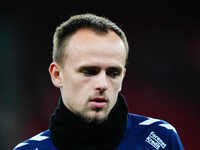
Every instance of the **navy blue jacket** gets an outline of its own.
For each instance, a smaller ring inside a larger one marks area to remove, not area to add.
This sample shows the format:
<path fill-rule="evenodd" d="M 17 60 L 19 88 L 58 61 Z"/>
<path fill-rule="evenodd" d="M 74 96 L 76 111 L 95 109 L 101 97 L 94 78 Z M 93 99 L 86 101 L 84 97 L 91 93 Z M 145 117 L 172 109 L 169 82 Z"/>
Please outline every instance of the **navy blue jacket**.
<path fill-rule="evenodd" d="M 125 132 L 120 144 L 119 145 L 115 150 L 184 150 L 184 149 L 181 142 L 179 137 L 174 127 L 165 121 L 138 115 L 129 113 L 128 116 L 127 124 Z M 50 135 L 51 130 L 47 130 L 39 134 L 18 144 L 13 150 L 58 150 L 53 144 Z"/>

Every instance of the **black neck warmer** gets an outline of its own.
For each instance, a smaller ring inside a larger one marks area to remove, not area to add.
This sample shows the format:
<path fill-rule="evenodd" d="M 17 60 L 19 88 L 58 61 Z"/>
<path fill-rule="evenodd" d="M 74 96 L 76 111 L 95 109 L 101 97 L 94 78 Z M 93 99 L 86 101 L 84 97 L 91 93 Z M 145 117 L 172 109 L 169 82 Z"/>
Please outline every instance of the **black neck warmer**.
<path fill-rule="evenodd" d="M 118 146 L 122 138 L 126 125 L 128 110 L 127 105 L 122 95 L 119 94 L 118 99 L 116 104 L 111 111 L 109 115 L 107 120 L 100 124 L 87 123 L 67 109 L 63 103 L 61 98 L 59 99 L 59 103 L 55 111 L 51 117 L 50 123 L 51 137 L 54 144 L 59 150 L 68 150 L 66 149 L 73 150 L 114 150 Z"/>

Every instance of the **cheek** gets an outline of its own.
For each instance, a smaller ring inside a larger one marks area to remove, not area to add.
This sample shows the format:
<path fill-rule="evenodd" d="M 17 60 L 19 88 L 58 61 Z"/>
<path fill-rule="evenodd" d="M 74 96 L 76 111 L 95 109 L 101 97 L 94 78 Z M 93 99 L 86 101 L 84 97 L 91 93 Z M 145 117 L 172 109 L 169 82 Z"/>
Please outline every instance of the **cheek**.
<path fill-rule="evenodd" d="M 71 76 L 64 80 L 65 81 L 63 87 L 62 92 L 66 100 L 68 100 L 67 104 L 74 108 L 76 107 L 76 108 L 80 109 L 84 106 L 88 99 L 89 91 L 90 91 L 88 86 L 88 81 L 81 78 L 75 75 L 73 76 Z"/>
<path fill-rule="evenodd" d="M 67 78 L 66 76 L 65 80 L 66 79 L 65 85 L 69 91 L 75 95 L 73 96 L 80 96 L 79 94 L 83 93 L 86 94 L 86 92 L 84 92 L 88 89 L 88 85 L 89 81 L 87 78 L 81 77 L 81 75 L 73 74 L 75 75 L 72 75 Z"/>
<path fill-rule="evenodd" d="M 123 82 L 122 78 L 119 78 L 119 79 L 112 82 L 113 87 L 114 91 L 119 92 L 121 90 L 122 84 L 122 80 Z"/>

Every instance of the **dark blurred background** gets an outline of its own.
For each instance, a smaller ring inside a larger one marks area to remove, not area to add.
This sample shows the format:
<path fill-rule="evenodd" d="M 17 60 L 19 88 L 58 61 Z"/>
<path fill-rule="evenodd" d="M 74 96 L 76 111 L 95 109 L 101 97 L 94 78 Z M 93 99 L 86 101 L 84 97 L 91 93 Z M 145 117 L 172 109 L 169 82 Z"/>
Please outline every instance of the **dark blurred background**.
<path fill-rule="evenodd" d="M 130 56 L 129 63 L 127 67 L 127 75 L 124 82 L 123 93 L 127 99 L 130 112 L 162 119 L 169 122 L 175 126 L 186 149 L 191 150 L 199 148 L 200 122 L 199 116 L 200 112 L 199 92 L 200 86 L 200 10 L 197 3 L 190 1 L 146 1 L 133 1 L 130 4 L 121 2 L 117 3 L 99 1 L 94 3 L 84 2 L 59 2 L 37 3 L 30 2 L 22 4 L 1 4 L 0 15 L 0 63 L 1 67 L 0 80 L 0 115 L 1 119 L 0 124 L 0 150 L 6 150 L 11 149 L 18 143 L 48 128 L 49 118 L 57 104 L 57 100 L 60 94 L 58 89 L 52 86 L 48 72 L 48 67 L 51 62 L 52 46 L 52 38 L 56 27 L 72 15 L 88 12 L 107 17 L 119 25 L 126 33 L 130 46 Z"/>

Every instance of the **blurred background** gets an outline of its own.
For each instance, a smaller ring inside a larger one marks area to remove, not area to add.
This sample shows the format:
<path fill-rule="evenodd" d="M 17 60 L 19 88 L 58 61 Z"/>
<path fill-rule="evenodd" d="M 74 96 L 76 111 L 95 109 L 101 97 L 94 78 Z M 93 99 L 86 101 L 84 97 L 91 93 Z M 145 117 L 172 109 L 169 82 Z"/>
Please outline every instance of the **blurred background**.
<path fill-rule="evenodd" d="M 58 3 L 54 2 L 42 3 L 37 3 L 30 2 L 22 4 L 2 4 L 0 11 L 0 66 L 1 64 L 0 83 L 0 149 L 5 150 L 11 149 L 18 143 L 48 128 L 49 122 L 49 118 L 55 109 L 60 92 L 52 85 L 48 71 L 48 67 L 51 62 L 52 46 L 52 38 L 56 27 L 72 15 L 89 12 L 109 18 L 121 27 L 126 33 L 130 46 L 130 51 L 129 62 L 127 66 L 127 75 L 125 79 L 122 93 L 124 94 L 129 105 L 129 112 L 135 113 L 162 119 L 171 123 L 177 130 L 186 150 L 198 149 L 199 146 L 198 141 L 200 133 L 200 104 L 199 100 L 200 96 L 199 92 L 200 85 L 200 10 L 196 2 L 162 1 L 146 1 L 143 0 L 130 3 L 110 3 L 109 5 L 105 2 L 101 1 L 93 3 L 81 2 L 72 2 Z"/>

